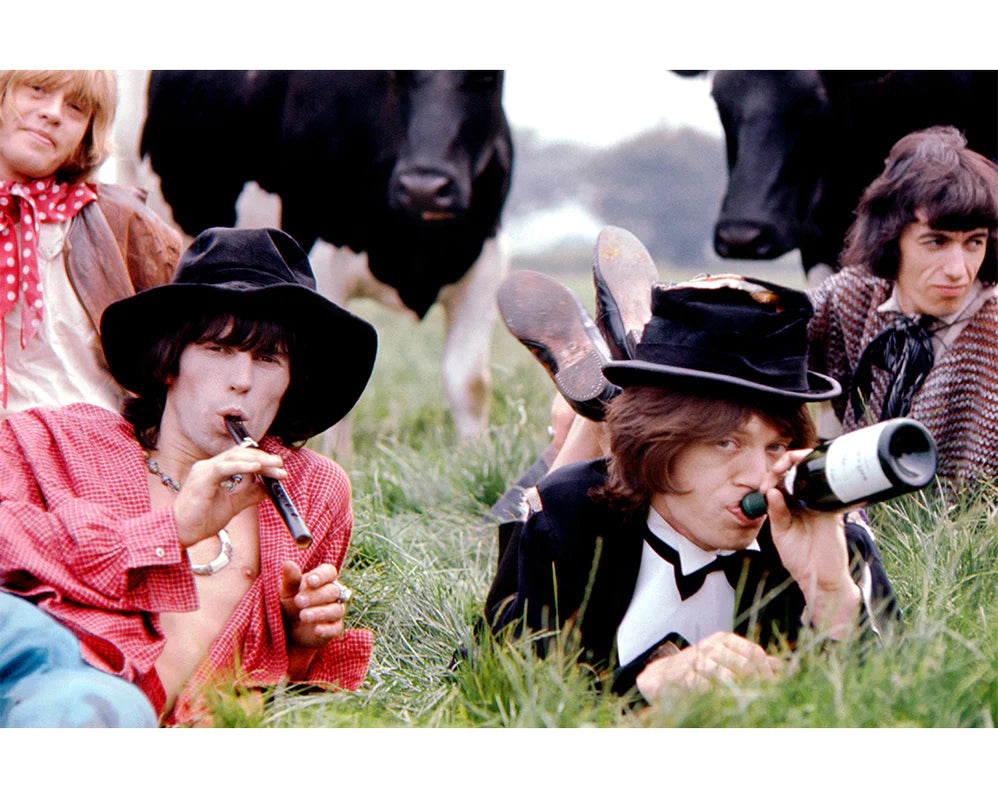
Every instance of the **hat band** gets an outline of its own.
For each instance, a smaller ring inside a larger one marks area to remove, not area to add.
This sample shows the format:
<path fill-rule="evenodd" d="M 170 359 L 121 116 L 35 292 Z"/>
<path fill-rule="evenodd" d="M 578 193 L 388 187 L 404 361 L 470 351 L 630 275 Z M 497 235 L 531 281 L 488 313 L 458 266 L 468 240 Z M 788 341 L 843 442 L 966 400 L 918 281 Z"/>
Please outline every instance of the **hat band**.
<path fill-rule="evenodd" d="M 805 360 L 798 356 L 766 359 L 756 356 L 751 362 L 738 354 L 670 343 L 640 343 L 637 348 L 635 361 L 646 361 L 653 365 L 679 368 L 735 378 L 782 390 L 805 392 L 810 389 Z"/>
<path fill-rule="evenodd" d="M 263 270 L 237 265 L 232 265 L 210 269 L 192 270 L 176 279 L 175 284 L 203 285 L 240 290 L 264 288 L 280 285 L 293 285 L 312 288 L 288 274 L 276 274 Z"/>

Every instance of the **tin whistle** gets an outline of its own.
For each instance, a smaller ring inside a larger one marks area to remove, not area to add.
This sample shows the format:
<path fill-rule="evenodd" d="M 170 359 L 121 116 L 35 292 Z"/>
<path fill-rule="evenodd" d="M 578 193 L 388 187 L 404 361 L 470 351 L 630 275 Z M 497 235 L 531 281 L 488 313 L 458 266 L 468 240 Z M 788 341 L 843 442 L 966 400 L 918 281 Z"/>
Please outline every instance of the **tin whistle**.
<path fill-rule="evenodd" d="M 301 548 L 307 548 L 312 542 L 312 536 L 280 481 L 260 474 L 259 478 L 278 512 L 294 539 L 296 545 Z M 238 445 L 259 448 L 257 444 L 249 434 L 241 420 L 233 416 L 225 416 L 225 422 L 231 436 Z"/>

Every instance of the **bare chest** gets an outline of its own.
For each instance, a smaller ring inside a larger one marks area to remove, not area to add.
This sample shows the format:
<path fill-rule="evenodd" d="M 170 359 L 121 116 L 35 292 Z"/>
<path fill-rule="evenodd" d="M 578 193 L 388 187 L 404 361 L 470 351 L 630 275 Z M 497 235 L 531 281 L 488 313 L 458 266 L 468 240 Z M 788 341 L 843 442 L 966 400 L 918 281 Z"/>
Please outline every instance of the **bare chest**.
<path fill-rule="evenodd" d="M 198 609 L 192 612 L 180 613 L 162 613 L 159 619 L 166 640 L 164 648 L 156 662 L 156 669 L 166 691 L 168 707 L 172 704 L 213 644 L 260 573 L 260 558 L 256 507 L 251 507 L 236 516 L 226 526 L 233 548 L 229 564 L 212 574 L 194 576 L 198 597 Z M 209 563 L 219 555 L 220 545 L 218 538 L 213 537 L 188 548 L 187 553 L 193 565 Z"/>

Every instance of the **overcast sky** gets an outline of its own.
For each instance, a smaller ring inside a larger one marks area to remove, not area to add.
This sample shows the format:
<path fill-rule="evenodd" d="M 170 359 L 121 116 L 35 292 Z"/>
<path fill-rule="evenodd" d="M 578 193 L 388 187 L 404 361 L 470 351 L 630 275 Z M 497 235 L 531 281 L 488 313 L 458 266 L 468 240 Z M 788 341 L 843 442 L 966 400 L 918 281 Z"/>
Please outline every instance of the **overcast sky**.
<path fill-rule="evenodd" d="M 532 128 L 547 141 L 569 140 L 604 148 L 662 124 L 674 127 L 689 126 L 719 136 L 723 134 L 707 77 L 682 78 L 665 68 L 635 69 L 629 66 L 598 63 L 574 66 L 569 81 L 566 72 L 536 64 L 507 68 L 504 80 L 503 105 L 512 126 Z M 579 202 L 567 202 L 559 207 L 544 209 L 524 218 L 506 218 L 505 227 L 513 254 L 538 252 L 569 240 L 593 240 L 606 221 L 591 216 Z"/>
<path fill-rule="evenodd" d="M 550 140 L 567 139 L 599 146 L 605 146 L 661 124 L 677 127 L 685 125 L 719 136 L 723 133 L 711 95 L 707 77 L 682 78 L 666 68 L 633 69 L 623 65 L 618 69 L 606 64 L 576 65 L 568 81 L 563 71 L 534 65 L 507 68 L 504 83 L 504 108 L 512 125 L 535 128 L 543 138 Z"/>
<path fill-rule="evenodd" d="M 536 128 L 546 138 L 569 138 L 603 146 L 663 122 L 689 125 L 721 135 L 707 80 L 678 78 L 668 67 L 758 68 L 913 67 L 994 68 L 993 29 L 986 16 L 998 16 L 998 6 L 986 5 L 941 37 L 938 13 L 919 13 L 913 5 L 903 14 L 892 4 L 872 4 L 867 0 L 837 0 L 833 13 L 792 0 L 706 0 L 678 3 L 619 0 L 604 4 L 583 0 L 504 0 L 494 3 L 459 0 L 380 0 L 370 3 L 315 2 L 311 0 L 243 0 L 237 5 L 190 0 L 148 5 L 126 0 L 91 0 L 83 17 L 75 0 L 47 0 L 44 48 L 37 47 L 37 36 L 16 37 L 5 47 L 6 61 L 17 66 L 108 66 L 120 69 L 178 68 L 504 68 L 507 72 L 504 99 L 512 123 Z M 10 10 L 16 24 L 19 4 Z"/>
<path fill-rule="evenodd" d="M 383 0 L 369 4 L 317 3 L 312 0 L 242 0 L 238 7 L 195 0 L 171 0 L 167 14 L 162 6 L 138 6 L 131 0 L 95 0 L 99 8 L 85 20 L 70 0 L 50 0 L 45 19 L 65 24 L 46 27 L 46 47 L 39 49 L 31 37 L 16 38 L 6 60 L 21 66 L 112 66 L 119 69 L 178 68 L 505 68 L 504 105 L 512 125 L 533 128 L 546 140 L 566 139 L 605 147 L 663 123 L 675 126 L 689 125 L 720 136 L 721 130 L 706 78 L 680 78 L 667 67 L 741 68 L 994 68 L 993 5 L 977 12 L 943 37 L 937 14 L 904 13 L 863 0 L 837 0 L 834 14 L 803 8 L 797 0 L 755 0 L 751 3 L 722 0 L 674 4 L 624 0 L 596 4 L 585 0 L 507 0 L 492 4 L 462 0 L 424 0 L 418 3 Z M 562 208 L 558 222 L 587 230 L 594 222 Z M 90 19 L 100 35 L 84 30 Z M 542 220 L 541 229 L 551 229 L 553 220 Z"/>

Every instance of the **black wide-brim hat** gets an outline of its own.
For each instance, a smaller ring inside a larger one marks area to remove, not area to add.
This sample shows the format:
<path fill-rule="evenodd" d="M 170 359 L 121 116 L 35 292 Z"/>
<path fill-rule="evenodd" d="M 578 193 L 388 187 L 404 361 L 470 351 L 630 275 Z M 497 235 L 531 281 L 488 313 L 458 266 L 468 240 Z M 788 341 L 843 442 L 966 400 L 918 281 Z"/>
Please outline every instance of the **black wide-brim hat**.
<path fill-rule="evenodd" d="M 142 395 L 160 386 L 143 365 L 152 348 L 186 321 L 205 315 L 231 313 L 242 318 L 279 321 L 294 332 L 296 344 L 291 359 L 291 380 L 286 396 L 295 395 L 295 426 L 302 440 L 325 430 L 343 418 L 359 400 L 373 371 L 377 348 L 377 333 L 368 322 L 345 310 L 316 291 L 314 274 L 306 254 L 290 236 L 277 229 L 209 228 L 198 235 L 180 259 L 172 281 L 108 305 L 101 318 L 101 337 L 105 358 L 112 376 L 127 390 Z"/>
<path fill-rule="evenodd" d="M 611 361 L 602 368 L 607 379 L 619 386 L 655 385 L 691 391 L 706 384 L 804 401 L 822 401 L 841 394 L 841 387 L 835 379 L 807 369 L 807 327 L 814 310 L 805 293 L 759 280 L 733 275 L 700 278 L 672 285 L 655 285 L 652 292 L 652 316 L 644 329 L 633 359 Z"/>

